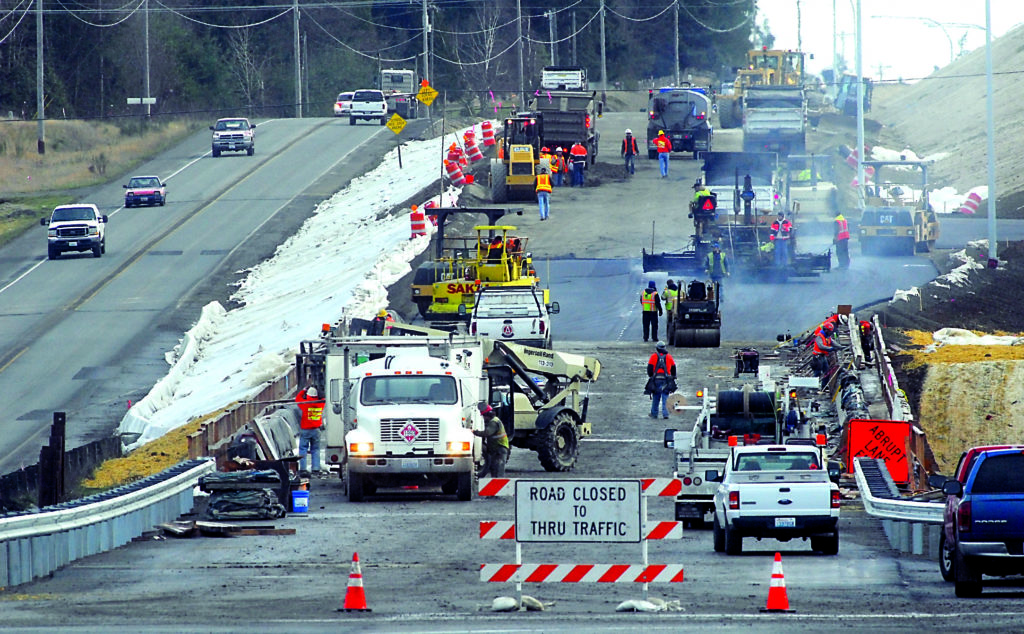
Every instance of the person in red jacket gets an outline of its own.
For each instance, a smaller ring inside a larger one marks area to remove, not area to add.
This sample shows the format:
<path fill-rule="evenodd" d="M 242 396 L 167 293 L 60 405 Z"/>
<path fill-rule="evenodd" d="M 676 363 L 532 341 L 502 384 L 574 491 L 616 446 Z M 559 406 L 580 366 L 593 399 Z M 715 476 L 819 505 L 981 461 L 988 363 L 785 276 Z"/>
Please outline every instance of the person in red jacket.
<path fill-rule="evenodd" d="M 659 402 L 663 418 L 668 419 L 667 399 L 669 394 L 675 390 L 676 365 L 664 342 L 659 341 L 656 346 L 656 350 L 650 357 L 647 365 L 648 383 L 645 392 L 650 393 L 652 400 L 651 410 L 649 416 L 653 418 L 657 418 Z"/>
<path fill-rule="evenodd" d="M 625 161 L 625 169 L 627 174 L 631 175 L 635 174 L 635 158 L 638 153 L 638 148 L 635 137 L 633 137 L 630 129 L 625 129 L 625 137 L 622 143 L 621 154 Z"/>
<path fill-rule="evenodd" d="M 570 149 L 570 158 L 572 178 L 571 186 L 584 186 L 584 174 L 587 158 L 587 150 L 578 140 Z"/>
<path fill-rule="evenodd" d="M 310 386 L 297 393 L 295 401 L 301 412 L 299 440 L 300 471 L 306 471 L 306 455 L 311 453 L 312 473 L 323 475 L 320 469 L 320 432 L 323 422 L 323 412 L 325 400 L 321 398 L 316 387 Z"/>
<path fill-rule="evenodd" d="M 653 141 L 656 150 L 658 154 L 659 165 L 662 178 L 667 178 L 668 174 L 669 159 L 672 148 L 671 140 L 666 136 L 663 130 L 659 130 L 658 136 Z"/>

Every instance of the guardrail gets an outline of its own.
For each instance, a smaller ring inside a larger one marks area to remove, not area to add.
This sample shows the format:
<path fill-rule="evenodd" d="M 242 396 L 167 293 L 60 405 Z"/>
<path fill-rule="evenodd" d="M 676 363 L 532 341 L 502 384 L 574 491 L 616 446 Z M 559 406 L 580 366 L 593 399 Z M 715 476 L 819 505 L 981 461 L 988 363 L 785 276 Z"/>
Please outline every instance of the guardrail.
<path fill-rule="evenodd" d="M 861 457 L 854 460 L 855 476 L 863 505 L 867 513 L 882 520 L 883 528 L 893 548 L 918 555 L 926 555 L 937 560 L 939 539 L 942 530 L 944 507 L 943 503 L 877 497 L 873 492 L 865 472 L 874 462 L 874 467 L 887 475 L 887 471 L 883 460 Z"/>
<path fill-rule="evenodd" d="M 29 512 L 0 516 L 0 587 L 16 586 L 50 574 L 70 562 L 122 546 L 160 523 L 170 521 L 191 510 L 193 503 L 193 490 L 199 478 L 215 470 L 215 462 L 209 458 L 188 461 L 137 482 L 86 498 Z"/>

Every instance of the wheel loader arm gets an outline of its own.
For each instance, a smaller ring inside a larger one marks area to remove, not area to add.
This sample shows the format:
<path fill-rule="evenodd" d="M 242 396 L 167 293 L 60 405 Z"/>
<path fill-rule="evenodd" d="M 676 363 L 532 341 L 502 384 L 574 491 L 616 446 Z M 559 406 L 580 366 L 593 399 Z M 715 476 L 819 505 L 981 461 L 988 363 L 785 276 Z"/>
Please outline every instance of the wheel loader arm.
<path fill-rule="evenodd" d="M 513 343 L 494 340 L 484 340 L 485 351 L 490 348 L 488 355 L 492 362 L 499 360 L 505 362 L 522 374 L 537 374 L 551 378 L 571 381 L 589 382 L 598 380 L 601 367 L 600 361 L 595 358 L 577 354 L 532 347 Z"/>

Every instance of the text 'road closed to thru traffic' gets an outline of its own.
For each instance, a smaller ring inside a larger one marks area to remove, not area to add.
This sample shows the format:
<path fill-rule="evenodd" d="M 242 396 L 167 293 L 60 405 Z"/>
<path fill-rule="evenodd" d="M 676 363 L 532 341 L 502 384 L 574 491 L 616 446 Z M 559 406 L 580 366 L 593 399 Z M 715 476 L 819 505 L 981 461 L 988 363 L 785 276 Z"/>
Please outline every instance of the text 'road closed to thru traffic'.
<path fill-rule="evenodd" d="M 515 531 L 516 540 L 520 542 L 640 542 L 642 537 L 641 500 L 641 489 L 639 480 L 616 481 L 612 480 L 555 481 L 549 480 L 517 480 L 515 492 L 516 508 Z"/>

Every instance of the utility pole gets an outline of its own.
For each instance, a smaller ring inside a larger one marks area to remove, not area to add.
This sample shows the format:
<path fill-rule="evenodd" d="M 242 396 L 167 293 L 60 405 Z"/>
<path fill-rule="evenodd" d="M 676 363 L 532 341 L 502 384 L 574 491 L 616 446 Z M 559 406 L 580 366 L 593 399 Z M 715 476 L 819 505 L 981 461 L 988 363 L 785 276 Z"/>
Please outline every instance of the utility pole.
<path fill-rule="evenodd" d="M 836 7 L 836 0 L 832 0 L 832 27 L 833 32 L 832 61 L 832 65 L 834 82 L 838 85 L 838 64 L 837 41 L 837 30 Z"/>
<path fill-rule="evenodd" d="M 44 117 L 43 50 L 43 0 L 36 0 L 36 29 L 37 77 L 37 113 L 38 123 L 37 146 L 37 153 L 41 155 L 45 153 Z"/>
<path fill-rule="evenodd" d="M 525 110 L 526 104 L 524 77 L 523 44 L 522 31 L 522 21 L 521 0 L 516 0 L 517 16 L 517 43 L 519 67 L 519 82 L 520 104 L 517 110 Z"/>
<path fill-rule="evenodd" d="M 675 34 L 674 57 L 674 86 L 680 86 L 680 69 L 679 62 L 680 58 L 679 51 L 679 43 L 680 39 L 679 32 L 679 18 L 678 14 L 679 4 L 679 0 L 674 0 L 673 5 L 674 24 Z"/>
<path fill-rule="evenodd" d="M 998 265 L 997 254 L 996 209 L 997 198 L 995 172 L 994 121 L 992 41 L 991 16 L 990 0 L 985 0 L 986 30 L 986 51 L 985 55 L 986 73 L 986 110 L 987 144 L 988 196 L 987 206 L 988 264 L 989 268 L 994 268 Z"/>
<path fill-rule="evenodd" d="M 797 50 L 803 52 L 802 43 L 802 34 L 801 30 L 802 26 L 801 0 L 796 0 L 797 24 Z"/>
<path fill-rule="evenodd" d="M 600 41 L 601 63 L 601 78 L 602 100 L 607 89 L 606 51 L 605 34 L 605 7 L 604 0 L 600 0 Z"/>
<path fill-rule="evenodd" d="M 310 100 L 309 96 L 308 77 L 309 72 L 308 41 L 307 33 L 302 35 L 302 58 L 303 62 L 301 67 L 302 71 L 303 91 L 302 90 L 303 98 L 302 103 Z"/>
<path fill-rule="evenodd" d="M 427 0 L 422 0 L 423 43 L 424 69 L 423 79 L 430 81 L 429 49 L 429 30 L 428 4 Z"/>
<path fill-rule="evenodd" d="M 549 23 L 550 56 L 550 62 L 552 66 L 557 65 L 556 38 L 556 33 L 555 18 L 557 14 L 553 10 L 546 13 Z"/>
<path fill-rule="evenodd" d="M 857 147 L 858 165 L 857 169 L 858 195 L 858 209 L 862 216 L 865 206 L 865 172 L 863 162 L 864 158 L 864 86 L 862 62 L 862 17 L 861 0 L 856 1 L 856 26 L 855 30 L 856 48 L 856 64 L 857 86 L 856 96 L 857 100 Z"/>
<path fill-rule="evenodd" d="M 577 50 L 576 45 L 577 31 L 576 14 L 575 9 L 572 13 L 572 33 L 573 33 L 571 41 L 572 45 L 571 47 L 572 63 L 574 67 L 577 63 Z"/>
<path fill-rule="evenodd" d="M 145 59 L 145 68 L 144 91 L 147 119 L 151 117 L 151 108 L 150 65 L 150 51 L 149 28 L 149 0 L 145 0 L 143 9 L 144 21 L 144 37 Z"/>
<path fill-rule="evenodd" d="M 299 24 L 299 7 L 298 0 L 294 0 L 293 7 L 293 29 L 294 33 L 293 52 L 295 64 L 295 88 L 294 86 L 296 100 L 295 117 L 302 118 L 301 67 L 300 45 Z"/>

